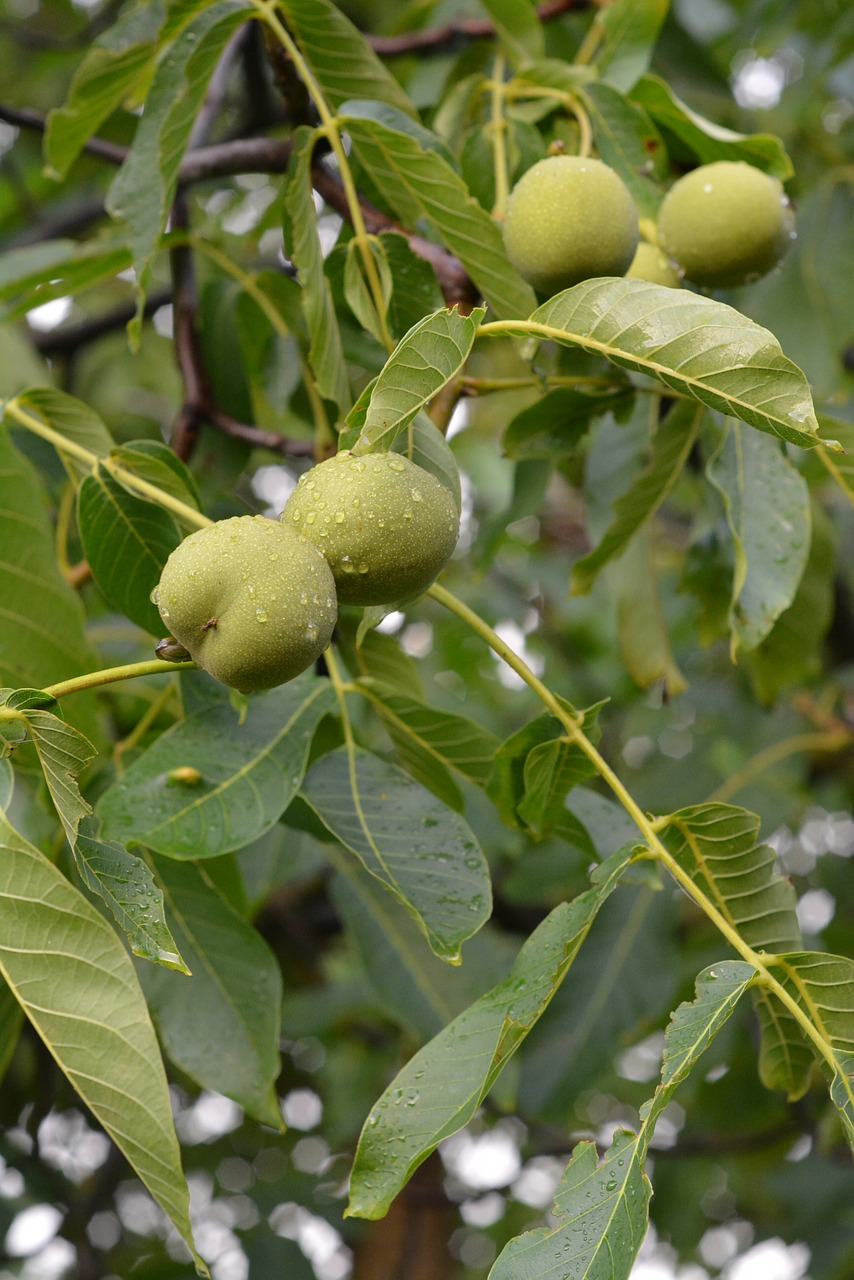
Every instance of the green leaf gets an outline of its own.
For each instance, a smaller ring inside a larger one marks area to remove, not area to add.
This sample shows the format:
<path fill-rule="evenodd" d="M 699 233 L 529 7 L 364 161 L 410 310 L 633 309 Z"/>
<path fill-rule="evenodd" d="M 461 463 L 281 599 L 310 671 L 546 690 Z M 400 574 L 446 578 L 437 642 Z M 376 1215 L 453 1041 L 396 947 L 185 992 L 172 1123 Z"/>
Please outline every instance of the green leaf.
<path fill-rule="evenodd" d="M 186 972 L 186 968 L 165 922 L 162 895 L 145 863 L 116 842 L 104 842 L 99 838 L 97 824 L 91 821 L 92 809 L 79 790 L 78 775 L 95 756 L 94 748 L 84 736 L 46 707 L 49 703 L 39 691 L 17 690 L 0 699 L 8 710 L 17 712 L 35 747 L 53 801 L 74 856 L 81 879 L 90 892 L 101 897 L 128 938 L 132 950 L 139 956 Z"/>
<path fill-rule="evenodd" d="M 182 30 L 158 63 L 129 156 L 110 187 L 107 202 L 111 214 L 127 223 L 140 300 L 144 298 L 158 241 L 167 224 L 177 183 L 181 161 L 210 80 L 224 47 L 239 24 L 254 11 L 242 0 L 217 0 L 203 8 Z M 135 331 L 138 336 L 139 315 Z"/>
<path fill-rule="evenodd" d="M 537 15 L 536 8 L 532 0 L 482 0 L 483 6 L 489 14 L 501 41 L 513 66 L 523 66 L 532 59 L 543 57 L 544 52 L 544 39 L 542 26 Z"/>
<path fill-rule="evenodd" d="M 166 923 L 163 894 L 146 863 L 116 842 L 102 840 L 87 830 L 80 830 L 73 846 L 77 868 L 85 885 L 104 900 L 127 938 L 132 952 L 142 958 L 186 974 L 190 972 Z M 90 826 L 85 820 L 82 826 Z"/>
<path fill-rule="evenodd" d="M 348 932 L 352 937 L 382 1008 L 423 1042 L 435 1034 L 506 972 L 495 944 L 483 929 L 466 944 L 465 964 L 452 969 L 424 948 L 422 933 L 404 907 L 338 845 L 328 844 L 325 850 L 337 873 L 333 886 L 333 896 Z"/>
<path fill-rule="evenodd" d="M 157 35 L 164 16 L 163 4 L 156 2 L 132 6 L 90 46 L 74 74 L 65 104 L 48 113 L 44 145 L 45 158 L 53 177 L 63 179 L 88 140 L 100 126 L 146 79 L 157 55 Z"/>
<path fill-rule="evenodd" d="M 618 173 L 628 188 L 641 215 L 655 220 L 664 192 L 664 181 L 667 177 L 667 154 L 662 138 L 644 110 L 629 101 L 615 89 L 606 84 L 594 82 L 582 88 L 579 94 L 589 114 L 599 156 Z"/>
<path fill-rule="evenodd" d="M 309 771 L 302 790 L 305 798 L 330 832 L 361 860 L 366 869 L 394 893 L 421 926 L 433 951 L 444 960 L 458 964 L 461 943 L 480 928 L 492 910 L 488 865 L 468 824 L 400 769 L 363 750 L 343 748 L 323 757 Z"/>
<path fill-rule="evenodd" d="M 368 1218 L 381 1218 L 413 1172 L 442 1140 L 463 1127 L 474 1115 L 503 1068 L 541 1016 L 570 967 L 598 911 L 629 864 L 631 851 L 627 848 L 594 871 L 594 886 L 569 903 L 560 904 L 527 939 L 508 977 L 461 1014 L 408 1062 L 372 1109 L 362 1130 L 351 1177 L 348 1214 Z"/>
<path fill-rule="evenodd" d="M 199 1275 L 209 1274 L 194 1249 L 188 1214 L 188 1191 L 181 1168 L 165 1073 L 148 1011 L 128 954 L 108 923 L 46 858 L 14 831 L 0 813 L 0 936 L 0 971 L 55 1060 L 100 1124 L 110 1135 L 193 1252 Z"/>
<path fill-rule="evenodd" d="M 362 678 L 356 682 L 356 688 L 368 699 L 378 712 L 402 760 L 415 778 L 438 794 L 455 808 L 462 810 L 462 798 L 454 783 L 449 794 L 439 792 L 430 780 L 435 778 L 436 765 L 445 773 L 449 767 L 481 788 L 486 786 L 492 770 L 492 761 L 499 744 L 498 738 L 473 721 L 461 716 L 436 710 L 417 698 L 374 679 Z"/>
<path fill-rule="evenodd" d="M 368 332 L 382 345 L 385 341 L 383 329 L 374 299 L 365 276 L 360 245 L 355 238 L 347 243 L 345 254 L 344 283 L 345 298 L 354 315 L 364 329 Z M 372 255 L 381 287 L 383 303 L 382 318 L 386 318 L 393 288 L 393 280 L 382 242 L 373 236 L 368 242 L 368 252 Z"/>
<path fill-rule="evenodd" d="M 351 138 L 356 155 L 389 204 L 406 225 L 412 225 L 421 215 L 430 221 L 446 247 L 459 258 L 498 318 L 528 314 L 535 303 L 534 292 L 517 274 L 508 261 L 499 228 L 486 211 L 471 197 L 463 180 L 436 150 L 427 149 L 416 139 L 356 111 L 360 104 L 350 102 L 340 118 Z"/>
<path fill-rule="evenodd" d="M 414 253 L 404 235 L 394 231 L 381 233 L 379 237 L 392 275 L 392 289 L 387 322 L 394 337 L 401 338 L 426 314 L 438 310 L 442 305 L 442 298 L 434 271 L 428 262 Z"/>
<path fill-rule="evenodd" d="M 0 304 L 0 320 L 7 321 L 21 316 L 31 309 L 58 298 L 72 296 L 104 281 L 113 281 L 117 275 L 132 265 L 132 255 L 126 246 L 99 240 L 81 243 L 57 239 L 41 245 L 5 252 L 0 270 Z"/>
<path fill-rule="evenodd" d="M 597 68 L 607 82 L 624 91 L 631 89 L 638 79 L 648 69 L 661 27 L 669 7 L 668 0 L 615 0 L 598 11 L 597 20 L 605 35 L 595 60 Z"/>
<path fill-rule="evenodd" d="M 589 590 L 601 570 L 608 561 L 622 553 L 640 528 L 654 515 L 678 479 L 695 440 L 698 426 L 704 410 L 695 404 L 680 403 L 674 406 L 663 421 L 659 422 L 653 441 L 649 461 L 643 472 L 636 477 L 628 491 L 615 501 L 612 522 L 595 548 L 575 564 L 572 574 L 572 589 L 577 594 L 584 594 Z"/>
<path fill-rule="evenodd" d="M 112 435 L 100 416 L 83 402 L 59 390 L 48 387 L 38 387 L 25 390 L 16 397 L 17 404 L 74 443 L 88 450 L 96 457 L 106 457 L 114 446 Z M 87 474 L 90 468 L 85 462 L 61 453 L 62 459 L 72 478 Z"/>
<path fill-rule="evenodd" d="M 388 452 L 397 437 L 433 397 L 452 379 L 468 358 L 484 311 L 479 307 L 468 316 L 461 315 L 455 308 L 441 310 L 422 319 L 396 346 L 375 382 L 359 437 L 351 450 L 356 453 Z"/>
<path fill-rule="evenodd" d="M 278 963 L 260 934 L 242 919 L 217 888 L 202 865 L 158 859 L 157 872 L 165 890 L 172 928 L 193 976 L 188 977 L 149 967 L 137 970 L 165 1051 L 173 1063 L 203 1087 L 229 1096 L 263 1124 L 284 1128 L 274 1086 L 281 1067 L 279 1049 L 282 982 Z"/>
<path fill-rule="evenodd" d="M 0 1083 L 1 1085 L 15 1052 L 23 1025 L 24 1015 L 21 1007 L 4 978 L 0 975 Z"/>
<path fill-rule="evenodd" d="M 592 422 L 599 416 L 629 404 L 635 395 L 634 388 L 627 387 L 600 394 L 587 394 L 568 387 L 554 389 L 512 418 L 505 431 L 502 443 L 505 452 L 509 457 L 550 459 L 573 453 Z"/>
<path fill-rule="evenodd" d="M 12 445 L 8 432 L 0 428 L 0 683 L 16 687 L 40 687 L 98 667 L 97 659 L 84 635 L 84 614 L 78 597 L 61 575 L 56 564 L 53 529 L 46 513 L 44 492 L 34 469 Z"/>
<path fill-rule="evenodd" d="M 612 566 L 609 582 L 616 596 L 620 648 L 628 671 L 637 684 L 644 688 L 661 681 L 664 696 L 669 699 L 686 690 L 688 684 L 674 657 L 663 611 L 653 539 L 649 531 L 641 531 L 618 562 Z"/>
<path fill-rule="evenodd" d="M 289 166 L 284 192 L 284 206 L 287 217 L 286 242 L 288 255 L 297 269 L 303 312 L 310 339 L 309 359 L 320 395 L 336 403 L 345 415 L 352 402 L 347 376 L 345 360 L 330 285 L 324 273 L 323 256 L 318 233 L 311 178 L 311 158 L 318 137 L 313 130 L 302 128 L 296 132 L 294 150 Z"/>
<path fill-rule="evenodd" d="M 201 510 L 201 498 L 195 478 L 190 470 L 168 445 L 160 441 L 143 439 L 112 448 L 110 458 L 125 470 L 157 487 L 167 494 L 197 510 Z M 132 486 L 119 477 L 117 482 L 133 493 Z M 199 526 L 192 524 L 194 530 Z"/>
<path fill-rule="evenodd" d="M 282 7 L 303 54 L 328 101 L 336 107 L 349 98 L 373 99 L 390 105 L 412 117 L 416 117 L 415 107 L 397 81 L 372 50 L 362 34 L 336 5 L 327 0 L 283 0 Z"/>
<path fill-rule="evenodd" d="M 173 517 L 156 504 L 132 495 L 101 466 L 84 478 L 78 493 L 78 522 L 83 549 L 94 578 L 107 600 L 145 631 L 154 636 L 162 634 L 164 627 L 157 609 L 150 597 L 169 555 L 179 544 L 181 537 Z"/>
<path fill-rule="evenodd" d="M 669 816 L 659 835 L 682 868 L 749 945 L 760 952 L 777 953 L 793 951 L 802 943 L 795 910 L 795 896 L 791 882 L 774 873 L 775 855 L 768 846 L 757 844 L 759 819 L 748 811 L 724 804 L 709 803 L 682 809 Z M 773 997 L 759 988 L 756 997 L 762 1032 L 760 1075 L 767 1088 L 785 1090 L 790 1100 L 800 1097 L 808 1087 L 813 1057 L 794 1018 Z"/>
<path fill-rule="evenodd" d="M 830 1096 L 839 1112 L 849 1145 L 854 1149 L 854 962 L 850 958 L 815 952 L 798 952 L 771 958 L 768 963 L 769 970 L 797 1003 L 816 1029 L 822 1042 L 822 1064 L 830 1074 Z"/>
<path fill-rule="evenodd" d="M 495 753 L 492 774 L 487 785 L 487 792 L 506 823 L 512 826 L 527 825 L 538 837 L 548 830 L 563 829 L 574 838 L 578 833 L 579 822 L 565 808 L 565 797 L 574 786 L 595 774 L 595 770 L 577 745 L 569 741 L 560 722 L 548 712 L 537 717 L 508 738 Z M 598 740 L 597 716 L 602 704 L 598 704 L 579 714 L 565 699 L 558 699 L 565 710 L 584 724 L 585 734 L 593 741 Z"/>
<path fill-rule="evenodd" d="M 244 716 L 228 702 L 201 708 L 164 732 L 101 797 L 97 805 L 107 837 L 144 845 L 181 860 L 212 857 L 244 847 L 269 830 L 284 812 L 300 785 L 312 736 L 319 722 L 335 702 L 330 681 L 306 673 L 287 684 L 248 699 Z M 169 775 L 186 765 L 202 774 L 197 784 L 189 785 Z"/>
<path fill-rule="evenodd" d="M 509 1241 L 489 1273 L 489 1280 L 535 1280 L 564 1273 L 571 1265 L 573 1280 L 627 1280 L 647 1230 L 651 1185 L 643 1169 L 656 1121 L 680 1084 L 727 1019 L 756 976 L 752 965 L 730 961 L 711 967 L 698 976 L 696 1001 L 679 1005 L 667 1030 L 661 1084 L 652 1099 L 641 1108 L 641 1124 L 637 1133 L 619 1128 L 608 1151 L 599 1163 L 594 1142 L 579 1142 L 556 1190 L 553 1212 L 557 1225 L 535 1229 Z"/>
<path fill-rule="evenodd" d="M 805 449 L 821 443 L 809 387 L 801 370 L 784 356 L 774 336 L 727 305 L 692 293 L 637 280 L 591 279 L 559 294 L 537 309 L 518 332 L 543 337 L 600 355 L 620 366 L 646 374 L 672 389 Z M 511 330 L 509 321 L 500 330 Z"/>
<path fill-rule="evenodd" d="M 770 134 L 743 135 L 713 123 L 693 111 L 677 97 L 663 80 L 653 75 L 644 75 L 632 88 L 631 99 L 642 106 L 657 124 L 666 129 L 689 147 L 697 157 L 699 163 L 704 164 L 720 160 L 744 161 L 783 180 L 789 178 L 793 172 L 792 164 L 779 138 Z"/>
<path fill-rule="evenodd" d="M 809 556 L 811 523 L 809 495 L 806 482 L 776 442 L 731 422 L 707 473 L 722 497 L 735 549 L 735 567 L 729 616 L 733 657 L 741 649 L 752 650 L 768 635 L 778 617 L 792 604 Z"/>

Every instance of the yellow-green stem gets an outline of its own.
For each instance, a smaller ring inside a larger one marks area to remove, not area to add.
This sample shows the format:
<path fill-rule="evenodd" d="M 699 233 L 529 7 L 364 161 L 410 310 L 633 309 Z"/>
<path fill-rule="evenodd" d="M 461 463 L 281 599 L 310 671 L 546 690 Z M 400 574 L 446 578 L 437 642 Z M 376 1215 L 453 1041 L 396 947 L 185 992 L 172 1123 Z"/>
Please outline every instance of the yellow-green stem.
<path fill-rule="evenodd" d="M 261 0 L 252 0 L 253 5 L 287 52 L 317 111 L 321 122 L 321 131 L 329 143 L 337 162 L 350 216 L 377 314 L 384 344 L 390 352 L 395 344 L 387 328 L 385 316 L 386 308 L 382 287 L 348 159 L 341 140 L 339 123 L 326 101 L 320 86 L 298 47 L 277 15 L 274 5 Z"/>
<path fill-rule="evenodd" d="M 161 712 L 166 707 L 176 691 L 175 682 L 170 682 L 164 689 L 160 690 L 129 734 L 123 739 L 116 743 L 113 750 L 113 761 L 118 775 L 123 774 L 123 757 L 126 752 L 136 746 Z"/>
<path fill-rule="evenodd" d="M 73 693 L 85 691 L 112 683 L 151 675 L 172 674 L 177 670 L 196 669 L 196 664 L 192 662 L 173 663 L 152 659 L 86 673 L 44 688 L 41 692 L 58 699 Z"/>
<path fill-rule="evenodd" d="M 507 122 L 504 115 L 504 84 L 505 62 L 503 54 L 499 53 L 495 57 L 490 85 L 491 89 L 491 118 L 489 129 L 493 155 L 495 197 L 492 213 L 496 219 L 503 222 L 509 193 L 509 177 L 507 143 Z"/>
<path fill-rule="evenodd" d="M 745 764 L 743 768 L 732 775 L 708 797 L 709 802 L 726 803 L 753 779 L 789 756 L 805 752 L 818 751 L 833 752 L 841 750 L 852 743 L 852 732 L 846 729 L 825 731 L 814 731 L 790 736 L 760 751 Z"/>
<path fill-rule="evenodd" d="M 666 820 L 655 821 L 642 811 L 621 781 L 583 732 L 581 718 L 571 715 L 544 684 L 482 618 L 440 584 L 434 583 L 428 594 L 467 624 L 477 634 L 521 677 L 564 728 L 568 737 L 585 755 L 641 832 L 647 848 L 646 856 L 662 863 L 677 882 L 708 917 L 739 956 L 756 969 L 758 982 L 771 991 L 793 1016 L 832 1070 L 837 1070 L 832 1048 L 797 1002 L 770 972 L 766 957 L 749 946 L 670 853 L 656 831 Z"/>
<path fill-rule="evenodd" d="M 198 528 L 204 528 L 214 523 L 208 517 L 125 468 L 108 457 L 100 457 L 92 451 L 65 436 L 22 408 L 13 398 L 4 405 L 4 413 L 29 431 L 52 444 L 58 451 L 76 459 L 93 469 L 99 464 L 115 479 L 141 496 L 147 498 Z"/>

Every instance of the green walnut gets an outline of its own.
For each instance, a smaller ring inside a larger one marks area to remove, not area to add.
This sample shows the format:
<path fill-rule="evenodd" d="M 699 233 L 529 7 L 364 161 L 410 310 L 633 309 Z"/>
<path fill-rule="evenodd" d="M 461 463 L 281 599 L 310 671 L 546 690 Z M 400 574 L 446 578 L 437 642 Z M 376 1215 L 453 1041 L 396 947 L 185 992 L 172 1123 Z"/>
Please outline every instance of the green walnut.
<path fill-rule="evenodd" d="M 336 587 L 328 565 L 313 543 L 302 539 L 293 529 L 263 516 L 239 516 L 215 523 L 190 535 L 170 554 L 152 598 L 174 639 L 214 678 L 245 693 L 270 688 L 290 680 L 311 665 L 329 644 L 337 615 Z"/>
<path fill-rule="evenodd" d="M 399 602 L 422 593 L 434 580 L 455 548 L 459 530 L 459 517 L 451 492 L 427 471 L 397 453 L 356 455 L 344 450 L 301 476 L 280 517 L 284 524 L 319 547 L 331 568 L 340 602 L 364 606 Z"/>
<path fill-rule="evenodd" d="M 658 246 L 642 240 L 638 245 L 634 258 L 626 274 L 626 278 L 643 280 L 652 283 L 674 288 L 681 288 L 681 276 L 666 255 Z"/>
<path fill-rule="evenodd" d="M 780 181 L 746 163 L 723 161 L 701 166 L 677 181 L 663 200 L 659 217 L 659 237 L 663 250 L 676 261 L 688 279 L 698 285 L 710 287 L 733 287 L 754 282 L 766 274 L 782 259 L 794 237 L 794 216 Z"/>
<path fill-rule="evenodd" d="M 509 259 L 521 276 L 540 291 L 550 295 L 586 279 L 598 276 L 623 276 L 631 264 L 639 240 L 638 213 L 628 190 L 615 171 L 598 159 L 558 155 L 536 162 L 519 180 L 508 199 L 504 224 L 504 241 Z"/>

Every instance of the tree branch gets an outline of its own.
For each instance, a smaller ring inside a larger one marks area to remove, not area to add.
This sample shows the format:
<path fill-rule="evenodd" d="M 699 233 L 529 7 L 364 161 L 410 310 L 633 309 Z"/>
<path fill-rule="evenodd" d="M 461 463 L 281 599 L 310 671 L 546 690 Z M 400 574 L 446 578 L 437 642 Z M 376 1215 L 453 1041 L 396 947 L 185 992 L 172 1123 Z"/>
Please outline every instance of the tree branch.
<path fill-rule="evenodd" d="M 469 18 L 452 21 L 437 27 L 391 36 L 370 35 L 366 37 L 373 50 L 382 57 L 392 57 L 412 53 L 426 53 L 441 52 L 461 42 L 495 36 L 495 25 L 488 19 Z M 540 21 L 549 21 L 571 10 L 582 10 L 592 7 L 594 0 L 552 0 L 537 7 L 537 13 Z"/>

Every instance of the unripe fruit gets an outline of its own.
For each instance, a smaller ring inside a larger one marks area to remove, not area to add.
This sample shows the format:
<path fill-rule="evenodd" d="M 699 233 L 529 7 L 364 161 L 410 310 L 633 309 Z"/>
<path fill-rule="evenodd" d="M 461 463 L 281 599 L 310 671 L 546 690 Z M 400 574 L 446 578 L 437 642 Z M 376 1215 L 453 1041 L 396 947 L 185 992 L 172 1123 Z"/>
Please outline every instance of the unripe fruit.
<path fill-rule="evenodd" d="M 719 161 L 697 168 L 676 182 L 663 201 L 659 217 L 659 236 L 663 250 L 679 264 L 688 279 L 699 285 L 711 287 L 733 287 L 755 281 L 772 269 L 786 253 L 794 234 L 794 217 L 780 181 L 744 162 Z"/>
<path fill-rule="evenodd" d="M 642 240 L 638 245 L 634 258 L 629 269 L 626 273 L 626 278 L 644 280 L 648 282 L 674 288 L 681 288 L 681 277 L 663 251 L 655 245 Z"/>
<path fill-rule="evenodd" d="M 639 239 L 637 210 L 626 186 L 615 171 L 598 159 L 558 155 L 539 161 L 523 174 L 510 195 L 504 220 L 504 240 L 509 259 L 521 276 L 539 290 L 550 295 L 594 276 L 623 276 L 632 261 Z"/>
<path fill-rule="evenodd" d="M 432 583 L 454 550 L 459 532 L 459 518 L 452 495 L 434 476 L 397 453 L 381 453 L 356 456 L 345 450 L 304 473 L 282 512 L 281 521 L 320 548 L 333 573 L 340 602 L 361 605 L 395 603 L 421 593 Z"/>
<path fill-rule="evenodd" d="M 337 615 L 335 584 L 328 566 L 315 546 L 281 523 L 262 516 L 240 516 L 224 520 L 191 534 L 170 554 L 152 598 L 169 630 L 199 665 L 216 679 L 245 693 L 272 687 L 290 680 L 313 663 L 330 642 Z"/>

